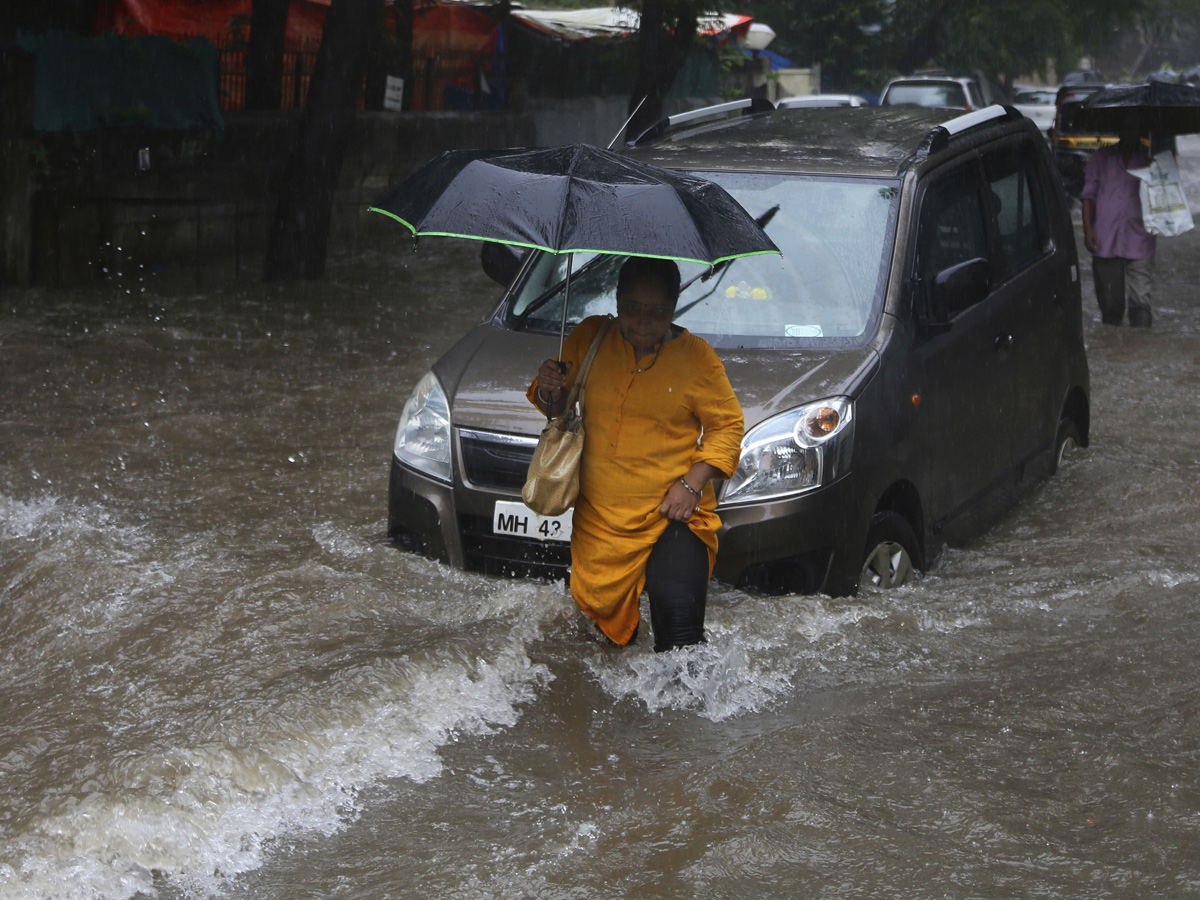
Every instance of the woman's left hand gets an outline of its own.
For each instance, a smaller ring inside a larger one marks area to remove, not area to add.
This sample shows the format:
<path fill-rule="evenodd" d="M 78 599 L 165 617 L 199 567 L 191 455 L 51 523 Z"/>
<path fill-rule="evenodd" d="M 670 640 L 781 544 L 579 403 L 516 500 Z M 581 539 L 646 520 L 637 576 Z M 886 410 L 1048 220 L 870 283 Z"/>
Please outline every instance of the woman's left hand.
<path fill-rule="evenodd" d="M 670 520 L 686 522 L 699 509 L 700 499 L 688 491 L 683 485 L 676 481 L 669 489 L 660 508 L 661 514 Z"/>

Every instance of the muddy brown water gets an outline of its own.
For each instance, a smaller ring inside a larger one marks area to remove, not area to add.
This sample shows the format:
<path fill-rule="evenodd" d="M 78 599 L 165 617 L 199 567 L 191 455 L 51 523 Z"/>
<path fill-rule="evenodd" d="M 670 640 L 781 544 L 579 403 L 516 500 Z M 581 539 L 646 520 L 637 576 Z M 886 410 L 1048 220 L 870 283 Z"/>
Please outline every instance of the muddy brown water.
<path fill-rule="evenodd" d="M 1100 327 L 1085 259 L 1085 319 L 1093 388 L 1093 442 L 986 534 L 947 553 L 921 581 L 892 594 L 846 599 L 762 596 L 714 586 L 707 647 L 656 657 L 646 644 L 615 652 L 590 637 L 559 586 L 458 573 L 385 543 L 387 465 L 396 418 L 412 384 L 497 298 L 469 246 L 429 241 L 419 253 L 375 246 L 335 260 L 324 283 L 189 293 L 126 277 L 91 292 L 5 291 L 0 307 L 0 898 L 485 898 L 1200 897 L 1200 415 L 1200 240 L 1193 234 L 1160 242 L 1155 328 L 1148 332 Z M 1183 142 L 1185 175 L 1199 207 L 1200 141 Z"/>

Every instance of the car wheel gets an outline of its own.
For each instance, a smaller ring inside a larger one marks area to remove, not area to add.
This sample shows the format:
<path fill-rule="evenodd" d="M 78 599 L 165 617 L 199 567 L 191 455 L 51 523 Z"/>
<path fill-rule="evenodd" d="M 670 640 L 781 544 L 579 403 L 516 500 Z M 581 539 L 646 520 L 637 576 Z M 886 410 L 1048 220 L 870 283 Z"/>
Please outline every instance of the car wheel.
<path fill-rule="evenodd" d="M 859 578 L 859 591 L 884 590 L 900 587 L 915 576 L 914 562 L 918 546 L 916 537 L 905 517 L 893 512 L 882 512 L 874 516 L 868 535 L 865 555 Z"/>
<path fill-rule="evenodd" d="M 1055 447 L 1051 474 L 1055 473 L 1066 459 L 1083 445 L 1078 428 L 1073 420 L 1069 418 L 1063 418 L 1059 424 L 1055 442 Z"/>

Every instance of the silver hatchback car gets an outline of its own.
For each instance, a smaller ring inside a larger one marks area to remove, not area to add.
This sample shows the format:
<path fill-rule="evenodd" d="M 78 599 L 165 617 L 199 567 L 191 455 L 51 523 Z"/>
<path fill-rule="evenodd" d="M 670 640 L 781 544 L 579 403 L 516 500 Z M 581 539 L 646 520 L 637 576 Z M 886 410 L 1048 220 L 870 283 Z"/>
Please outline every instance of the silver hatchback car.
<path fill-rule="evenodd" d="M 911 105 L 934 108 L 973 110 L 981 109 L 985 104 L 979 84 L 973 78 L 950 76 L 918 75 L 891 79 L 885 86 L 880 98 L 880 106 Z"/>
<path fill-rule="evenodd" d="M 761 590 L 849 594 L 861 588 L 895 586 L 929 565 L 946 542 L 971 533 L 1035 478 L 1053 472 L 1066 449 L 1088 443 L 1089 379 L 1082 334 L 1080 279 L 1069 208 L 1044 139 L 1017 111 L 997 106 L 967 114 L 908 108 L 762 110 L 757 103 L 731 118 L 726 108 L 665 123 L 627 152 L 643 160 L 717 180 L 762 224 L 784 255 L 746 258 L 716 268 L 685 267 L 676 322 L 709 341 L 721 357 L 745 413 L 746 432 L 738 471 L 718 487 L 722 527 L 715 578 Z M 543 420 L 524 395 L 539 361 L 555 354 L 563 301 L 563 258 L 534 252 L 519 259 L 490 244 L 484 262 L 507 287 L 493 313 L 458 342 L 415 387 L 400 416 L 391 466 L 388 533 L 397 543 L 458 567 L 497 573 L 569 576 L 570 516 L 541 518 L 521 504 L 521 487 Z M 620 257 L 575 258 L 567 326 L 593 315 L 613 312 Z M 803 425 L 815 416 L 836 425 L 818 440 Z"/>

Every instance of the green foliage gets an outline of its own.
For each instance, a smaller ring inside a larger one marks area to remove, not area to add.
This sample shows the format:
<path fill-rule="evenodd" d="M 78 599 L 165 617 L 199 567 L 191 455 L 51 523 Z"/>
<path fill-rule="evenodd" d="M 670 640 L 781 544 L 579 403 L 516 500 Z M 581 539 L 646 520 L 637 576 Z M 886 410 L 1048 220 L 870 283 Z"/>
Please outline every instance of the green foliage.
<path fill-rule="evenodd" d="M 1080 52 L 1076 36 L 1080 30 L 1079 11 L 1063 0 L 1044 2 L 1037 0 L 977 0 L 951 5 L 940 20 L 936 38 L 938 50 L 937 63 L 951 69 L 962 70 L 979 69 L 990 78 L 1011 85 L 1020 74 L 1045 74 L 1050 63 L 1063 72 L 1072 68 Z"/>
<path fill-rule="evenodd" d="M 885 0 L 747 0 L 742 3 L 735 3 L 734 8 L 770 26 L 776 33 L 776 38 L 769 49 L 793 61 L 798 67 L 820 64 L 825 89 L 835 91 L 877 90 L 888 73 L 890 63 L 879 54 L 884 42 L 880 33 L 889 16 L 889 3 Z"/>
<path fill-rule="evenodd" d="M 742 50 L 731 43 L 727 43 L 724 47 L 720 48 L 717 52 L 718 66 L 723 86 L 718 91 L 721 100 L 733 100 L 738 99 L 742 96 L 742 92 L 739 88 L 730 86 L 726 77 L 736 70 L 743 68 L 746 64 L 749 58 Z"/>
<path fill-rule="evenodd" d="M 803 66 L 820 63 L 824 90 L 878 90 L 890 75 L 930 66 L 981 73 L 994 80 L 1011 84 L 1018 76 L 1070 71 L 1083 55 L 1095 55 L 1115 38 L 1134 29 L 1149 41 L 1168 41 L 1200 20 L 1200 0 L 877 0 L 731 0 L 728 7 L 771 26 L 777 35 L 771 49 Z"/>

